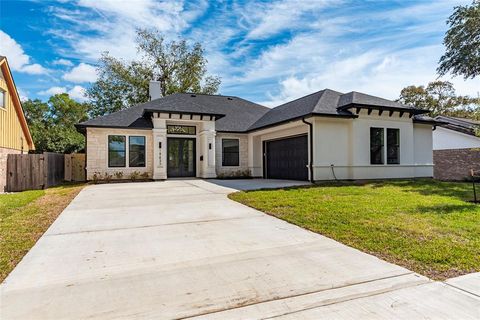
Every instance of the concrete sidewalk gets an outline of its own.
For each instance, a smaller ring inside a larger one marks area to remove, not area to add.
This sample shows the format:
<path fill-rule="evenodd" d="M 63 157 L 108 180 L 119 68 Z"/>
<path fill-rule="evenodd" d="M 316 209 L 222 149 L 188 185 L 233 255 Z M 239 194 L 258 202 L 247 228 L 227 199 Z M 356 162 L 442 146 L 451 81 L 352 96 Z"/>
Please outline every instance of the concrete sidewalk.
<path fill-rule="evenodd" d="M 433 282 L 406 269 L 389 263 L 230 200 L 226 196 L 235 186 L 193 179 L 159 182 L 98 185 L 85 188 L 65 210 L 1 286 L 0 319 L 99 319 L 138 318 L 173 319 L 191 318 L 226 319 L 262 319 L 276 317 L 288 319 L 349 318 L 396 318 L 400 319 L 439 318 L 478 319 L 480 307 L 479 297 L 446 284 Z M 254 180 L 238 184 L 249 189 L 256 187 Z"/>

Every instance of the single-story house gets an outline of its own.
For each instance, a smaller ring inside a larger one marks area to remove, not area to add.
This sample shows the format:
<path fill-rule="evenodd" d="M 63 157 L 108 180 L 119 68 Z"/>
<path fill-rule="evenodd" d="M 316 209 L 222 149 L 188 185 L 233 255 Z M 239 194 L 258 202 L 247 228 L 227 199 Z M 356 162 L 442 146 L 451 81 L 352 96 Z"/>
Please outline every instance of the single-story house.
<path fill-rule="evenodd" d="M 329 89 L 325 89 L 273 108 L 268 108 L 235 96 L 178 93 L 160 98 L 158 84 L 154 82 L 150 86 L 151 101 L 78 124 L 77 129 L 86 135 L 87 178 L 91 180 L 95 173 L 99 175 L 120 173 L 125 179 L 133 172 L 148 174 L 152 179 L 166 179 L 172 177 L 194 177 L 209 178 L 248 175 L 255 177 L 318 181 L 337 179 L 370 179 L 433 177 L 432 142 L 432 129 L 436 124 L 435 120 L 424 115 L 427 111 L 377 97 L 357 92 L 342 93 Z"/>
<path fill-rule="evenodd" d="M 438 116 L 434 119 L 441 123 L 433 133 L 433 145 L 434 173 L 434 177 L 441 180 L 462 180 L 469 179 L 471 169 L 480 171 L 480 136 L 477 135 L 480 133 L 480 122 L 469 119 L 444 116 Z"/>

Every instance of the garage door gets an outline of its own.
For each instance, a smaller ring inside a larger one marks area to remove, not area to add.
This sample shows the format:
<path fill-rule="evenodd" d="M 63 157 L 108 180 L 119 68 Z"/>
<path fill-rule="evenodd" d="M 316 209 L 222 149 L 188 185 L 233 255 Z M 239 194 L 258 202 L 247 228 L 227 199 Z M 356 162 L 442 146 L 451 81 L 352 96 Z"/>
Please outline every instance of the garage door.
<path fill-rule="evenodd" d="M 308 180 L 308 170 L 307 166 L 308 162 L 308 139 L 306 135 L 278 140 L 270 141 L 265 142 L 266 160 L 265 162 L 266 178 L 299 180 Z"/>

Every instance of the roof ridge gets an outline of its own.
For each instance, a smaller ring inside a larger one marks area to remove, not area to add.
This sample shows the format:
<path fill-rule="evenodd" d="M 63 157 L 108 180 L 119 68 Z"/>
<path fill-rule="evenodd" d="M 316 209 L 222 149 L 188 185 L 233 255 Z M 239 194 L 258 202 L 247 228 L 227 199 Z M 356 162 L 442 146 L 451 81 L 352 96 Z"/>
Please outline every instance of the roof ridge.
<path fill-rule="evenodd" d="M 328 89 L 323 89 L 318 91 L 317 91 L 295 99 L 284 103 L 280 105 L 276 106 L 270 109 L 272 109 L 272 110 L 294 102 L 299 100 L 313 95 L 321 92 L 326 90 Z"/>

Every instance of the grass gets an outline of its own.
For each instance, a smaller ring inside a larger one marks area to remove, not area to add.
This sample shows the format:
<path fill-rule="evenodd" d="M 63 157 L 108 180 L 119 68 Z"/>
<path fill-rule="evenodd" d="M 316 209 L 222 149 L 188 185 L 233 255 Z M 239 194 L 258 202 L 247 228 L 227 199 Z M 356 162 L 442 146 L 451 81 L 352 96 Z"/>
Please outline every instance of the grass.
<path fill-rule="evenodd" d="M 37 190 L 27 191 L 9 194 L 0 194 L 0 282 L 2 282 L 13 269 L 64 209 L 78 193 L 83 187 L 83 185 L 75 184 L 68 184 L 61 186 L 52 188 L 45 190 Z"/>
<path fill-rule="evenodd" d="M 440 280 L 463 274 L 480 271 L 480 205 L 467 202 L 473 198 L 471 183 L 448 183 L 425 179 L 354 184 L 339 183 L 297 188 L 231 193 L 230 198 L 297 225 L 321 234 L 385 260 L 405 267 L 434 279 Z"/>

